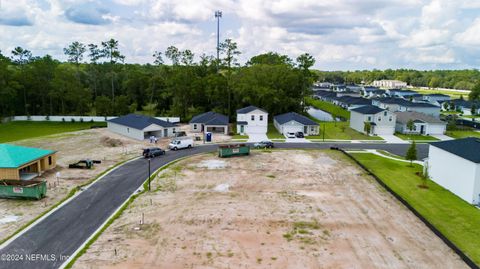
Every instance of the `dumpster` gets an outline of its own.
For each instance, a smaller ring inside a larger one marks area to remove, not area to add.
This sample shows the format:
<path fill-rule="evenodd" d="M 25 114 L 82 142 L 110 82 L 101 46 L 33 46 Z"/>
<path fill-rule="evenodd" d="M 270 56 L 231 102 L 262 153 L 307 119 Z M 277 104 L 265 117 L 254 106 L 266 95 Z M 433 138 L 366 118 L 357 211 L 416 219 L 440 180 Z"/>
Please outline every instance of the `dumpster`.
<path fill-rule="evenodd" d="M 38 200 L 46 196 L 46 181 L 30 180 L 26 181 L 16 180 L 9 180 L 5 179 L 0 181 L 0 198 L 32 198 Z"/>
<path fill-rule="evenodd" d="M 220 145 L 218 149 L 218 156 L 223 158 L 226 157 L 249 155 L 250 151 L 250 147 L 244 144 L 234 144 L 230 145 Z"/>

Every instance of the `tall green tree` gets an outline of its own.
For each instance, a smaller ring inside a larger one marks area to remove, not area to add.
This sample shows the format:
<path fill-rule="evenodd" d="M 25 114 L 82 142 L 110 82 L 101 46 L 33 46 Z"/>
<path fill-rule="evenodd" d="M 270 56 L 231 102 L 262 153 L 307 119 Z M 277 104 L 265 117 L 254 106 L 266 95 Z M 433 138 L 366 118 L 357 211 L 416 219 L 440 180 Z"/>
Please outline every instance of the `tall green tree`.
<path fill-rule="evenodd" d="M 74 41 L 65 48 L 63 49 L 64 53 L 67 57 L 69 62 L 74 63 L 77 68 L 77 73 L 79 68 L 80 64 L 83 60 L 84 53 L 85 53 L 87 49 L 85 45 L 77 41 Z"/>
<path fill-rule="evenodd" d="M 233 67 L 238 65 L 238 56 L 242 53 L 238 50 L 237 43 L 229 39 L 227 39 L 219 45 L 219 50 L 223 58 L 221 60 L 227 71 L 226 73 L 227 83 L 226 88 L 227 86 L 227 105 L 228 103 L 227 112 L 228 116 L 231 120 L 232 107 L 231 109 L 232 90 L 231 92 L 232 69 Z"/>
<path fill-rule="evenodd" d="M 407 151 L 405 158 L 410 161 L 410 166 L 413 166 L 413 161 L 416 160 L 417 160 L 417 153 L 416 144 L 414 140 Z"/>
<path fill-rule="evenodd" d="M 115 65 L 119 62 L 124 62 L 125 58 L 125 56 L 121 54 L 120 50 L 119 49 L 119 42 L 113 38 L 107 41 L 101 42 L 102 49 L 100 51 L 101 58 L 103 58 L 108 59 L 111 70 L 110 74 L 111 78 L 112 101 L 114 104 L 115 100 L 115 87 L 114 82 L 116 75 L 115 69 Z"/>
<path fill-rule="evenodd" d="M 20 47 L 16 47 L 11 52 L 13 56 L 12 59 L 15 64 L 19 66 L 22 74 L 23 82 L 22 86 L 23 90 L 24 111 L 25 115 L 29 115 L 28 109 L 27 96 L 27 90 L 26 83 L 25 70 L 27 66 L 32 60 L 33 59 L 31 51 L 24 49 Z"/>

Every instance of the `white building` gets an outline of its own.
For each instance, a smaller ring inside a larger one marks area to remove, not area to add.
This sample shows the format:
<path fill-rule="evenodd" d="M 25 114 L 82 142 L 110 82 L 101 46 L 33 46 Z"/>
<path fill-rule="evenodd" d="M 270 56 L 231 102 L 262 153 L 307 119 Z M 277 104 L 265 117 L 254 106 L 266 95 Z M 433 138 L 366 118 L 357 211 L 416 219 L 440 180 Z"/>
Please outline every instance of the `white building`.
<path fill-rule="evenodd" d="M 290 112 L 284 114 L 278 115 L 274 117 L 274 125 L 281 134 L 292 133 L 302 132 L 305 136 L 312 135 L 319 135 L 319 124 L 316 122 L 306 117 L 295 112 Z"/>
<path fill-rule="evenodd" d="M 268 112 L 260 108 L 253 106 L 250 106 L 237 110 L 237 133 L 242 135 L 247 134 L 245 135 L 254 134 L 266 134 L 268 129 Z"/>
<path fill-rule="evenodd" d="M 147 116 L 134 114 L 129 114 L 127 115 L 108 120 L 107 123 L 107 128 L 108 130 L 134 139 L 141 140 L 147 139 L 151 136 L 162 137 L 170 137 L 174 136 L 175 132 L 175 125 L 169 122 L 165 121 L 155 118 Z"/>
<path fill-rule="evenodd" d="M 372 84 L 373 86 L 387 88 L 399 88 L 406 87 L 407 85 L 407 83 L 402 81 L 396 80 L 374 80 Z"/>
<path fill-rule="evenodd" d="M 210 111 L 211 112 L 207 112 L 194 116 L 189 123 L 192 132 L 196 133 L 201 132 L 208 132 L 221 133 L 228 134 L 228 130 L 229 122 L 228 117 L 222 114 Z"/>
<path fill-rule="evenodd" d="M 406 112 L 396 112 L 396 125 L 395 130 L 400 133 L 407 134 L 435 135 L 440 135 L 445 133 L 446 129 L 446 122 L 442 121 L 438 118 L 423 113 L 408 111 Z M 408 123 L 410 120 L 413 122 L 413 127 L 411 131 L 408 127 Z"/>
<path fill-rule="evenodd" d="M 432 143 L 429 147 L 429 155 L 427 163 L 428 173 L 431 179 L 435 182 L 467 202 L 473 204 L 480 204 L 480 139 L 471 137 L 462 139 L 452 140 Z"/>
<path fill-rule="evenodd" d="M 393 135 L 395 130 L 396 117 L 394 113 L 376 106 L 368 105 L 369 106 L 364 106 L 351 110 L 350 119 L 350 127 L 355 130 L 364 133 L 365 122 L 369 122 L 371 126 L 370 134 L 375 135 Z"/>

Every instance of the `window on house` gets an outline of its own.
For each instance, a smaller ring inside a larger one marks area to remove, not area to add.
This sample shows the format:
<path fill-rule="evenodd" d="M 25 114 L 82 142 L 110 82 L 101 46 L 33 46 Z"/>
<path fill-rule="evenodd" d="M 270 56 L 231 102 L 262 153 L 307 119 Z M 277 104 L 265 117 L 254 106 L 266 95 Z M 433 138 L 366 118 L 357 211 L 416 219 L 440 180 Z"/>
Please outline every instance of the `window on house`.
<path fill-rule="evenodd" d="M 368 116 L 367 121 L 371 122 L 372 118 L 371 120 L 371 116 Z"/>
<path fill-rule="evenodd" d="M 260 115 L 259 118 L 260 121 L 263 121 L 263 115 Z"/>
<path fill-rule="evenodd" d="M 390 123 L 392 121 L 392 117 L 390 115 L 389 119 Z"/>
<path fill-rule="evenodd" d="M 49 165 L 52 165 L 53 161 L 52 160 L 52 156 L 50 156 L 49 155 L 48 160 Z"/>
<path fill-rule="evenodd" d="M 197 129 L 197 124 L 194 124 L 193 127 L 195 129 Z"/>
<path fill-rule="evenodd" d="M 387 111 L 385 111 L 384 114 L 384 116 L 387 116 Z"/>
<path fill-rule="evenodd" d="M 381 121 L 381 117 L 380 118 L 379 116 L 378 121 Z"/>
<path fill-rule="evenodd" d="M 255 115 L 251 115 L 251 120 L 254 121 L 255 119 Z"/>

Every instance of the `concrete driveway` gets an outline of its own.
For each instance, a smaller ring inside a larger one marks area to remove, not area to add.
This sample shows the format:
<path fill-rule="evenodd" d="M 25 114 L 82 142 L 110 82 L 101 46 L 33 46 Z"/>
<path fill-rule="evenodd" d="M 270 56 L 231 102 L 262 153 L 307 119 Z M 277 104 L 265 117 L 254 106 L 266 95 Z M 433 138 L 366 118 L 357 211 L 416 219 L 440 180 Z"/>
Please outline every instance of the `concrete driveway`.
<path fill-rule="evenodd" d="M 394 135 L 377 135 L 386 141 L 386 143 L 390 143 L 399 144 L 407 143 L 409 142 L 405 141 Z"/>
<path fill-rule="evenodd" d="M 247 135 L 249 135 L 249 138 L 247 142 L 252 142 L 252 143 L 264 141 L 270 141 L 267 136 L 266 133 L 251 133 Z"/>
<path fill-rule="evenodd" d="M 431 136 L 436 138 L 442 141 L 451 140 L 455 139 L 446 135 L 440 134 L 437 135 L 431 135 Z"/>

